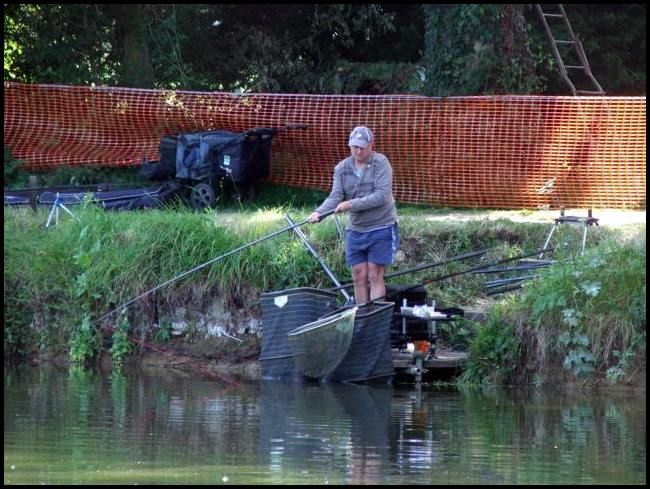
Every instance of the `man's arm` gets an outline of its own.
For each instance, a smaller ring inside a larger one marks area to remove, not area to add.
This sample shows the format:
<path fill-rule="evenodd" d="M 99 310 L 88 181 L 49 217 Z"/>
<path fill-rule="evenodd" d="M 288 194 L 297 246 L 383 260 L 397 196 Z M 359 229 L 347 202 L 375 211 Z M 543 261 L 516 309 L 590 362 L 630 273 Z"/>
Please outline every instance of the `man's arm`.
<path fill-rule="evenodd" d="M 343 187 L 342 175 L 343 167 L 341 164 L 336 166 L 334 172 L 332 189 L 329 195 L 321 205 L 317 208 L 315 212 L 322 214 L 335 209 L 345 198 Z"/>
<path fill-rule="evenodd" d="M 374 191 L 363 197 L 351 199 L 350 202 L 352 211 L 363 211 L 385 205 L 391 202 L 392 196 L 392 169 L 387 159 L 381 163 L 375 162 L 376 167 L 374 171 Z"/>

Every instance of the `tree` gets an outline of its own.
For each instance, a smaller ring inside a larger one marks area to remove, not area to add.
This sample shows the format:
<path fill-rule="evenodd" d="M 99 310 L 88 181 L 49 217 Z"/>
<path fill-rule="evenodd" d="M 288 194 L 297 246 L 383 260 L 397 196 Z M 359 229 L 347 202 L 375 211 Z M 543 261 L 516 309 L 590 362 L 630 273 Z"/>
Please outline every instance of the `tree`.
<path fill-rule="evenodd" d="M 101 4 L 105 14 L 110 17 L 115 28 L 114 36 L 115 42 L 115 49 L 112 54 L 116 53 L 119 60 L 117 82 L 122 85 L 139 88 L 148 88 L 154 85 L 154 72 L 149 52 L 149 42 L 147 28 L 149 21 L 148 11 L 143 4 Z"/>
<path fill-rule="evenodd" d="M 636 95 L 645 94 L 646 76 L 646 4 L 567 4 L 565 9 L 574 31 L 582 41 L 592 72 L 608 95 Z"/>
<path fill-rule="evenodd" d="M 4 77 L 9 80 L 37 83 L 88 84 L 170 89 L 310 93 L 419 93 L 431 95 L 449 95 L 507 93 L 568 93 L 558 74 L 541 23 L 531 5 L 519 4 L 5 4 Z M 645 94 L 645 5 L 569 5 L 565 6 L 575 31 L 581 36 L 594 74 L 608 94 Z"/>
<path fill-rule="evenodd" d="M 113 29 L 112 20 L 105 17 L 98 5 L 66 4 L 6 4 L 4 15 L 5 38 L 4 61 L 4 79 L 35 83 L 94 84 L 111 84 L 115 82 L 117 65 L 109 56 L 113 40 Z"/>
<path fill-rule="evenodd" d="M 272 4 L 263 5 L 255 4 L 240 5 L 220 4 L 210 6 L 208 15 L 216 21 L 205 46 L 210 46 L 211 51 L 202 56 L 206 64 L 211 64 L 219 75 L 220 83 L 226 89 L 259 91 L 307 93 L 328 93 L 330 78 L 336 69 L 342 53 L 349 51 L 364 51 L 377 37 L 393 28 L 391 15 L 375 4 L 300 4 L 294 5 Z"/>
<path fill-rule="evenodd" d="M 541 93 L 544 87 L 544 80 L 534 70 L 543 60 L 533 54 L 524 15 L 524 4 L 460 4 L 455 5 L 426 5 L 425 10 L 425 23 L 426 27 L 424 63 L 427 78 L 425 91 L 434 96 L 515 93 Z"/>

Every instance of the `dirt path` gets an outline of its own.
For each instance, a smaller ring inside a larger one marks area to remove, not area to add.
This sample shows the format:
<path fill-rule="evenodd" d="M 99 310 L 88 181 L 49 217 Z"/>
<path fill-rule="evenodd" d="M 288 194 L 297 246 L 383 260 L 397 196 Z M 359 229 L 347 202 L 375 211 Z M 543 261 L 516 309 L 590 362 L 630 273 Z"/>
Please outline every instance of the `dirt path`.
<path fill-rule="evenodd" d="M 548 223 L 550 226 L 561 213 L 556 210 L 541 210 L 537 211 L 521 210 L 460 210 L 432 216 L 425 218 L 429 220 L 452 220 L 465 221 L 490 219 L 488 220 L 509 219 L 516 222 Z M 646 225 L 646 210 L 638 210 L 593 209 L 592 217 L 598 219 L 598 225 L 609 227 L 620 227 L 630 225 Z M 565 209 L 565 216 L 588 217 L 587 209 Z"/>

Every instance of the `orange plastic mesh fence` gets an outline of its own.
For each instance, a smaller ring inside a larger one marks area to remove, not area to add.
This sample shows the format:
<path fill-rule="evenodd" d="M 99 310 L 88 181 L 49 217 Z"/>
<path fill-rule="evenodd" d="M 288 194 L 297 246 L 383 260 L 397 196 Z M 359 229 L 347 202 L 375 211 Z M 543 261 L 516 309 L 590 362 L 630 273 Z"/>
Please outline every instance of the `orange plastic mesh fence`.
<path fill-rule="evenodd" d="M 563 207 L 572 208 L 645 208 L 646 142 L 646 97 L 481 96 L 437 98 L 414 96 L 354 96 L 274 94 L 245 94 L 20 84 L 4 82 L 4 141 L 16 159 L 24 160 L 31 171 L 74 165 L 126 166 L 157 159 L 161 135 L 214 129 L 242 132 L 259 127 L 279 128 L 286 124 L 306 124 L 309 128 L 284 131 L 273 139 L 270 182 L 329 191 L 334 164 L 348 155 L 347 138 L 352 127 L 363 123 L 375 132 L 375 150 L 387 155 L 394 168 L 394 195 L 399 202 L 461 207 L 516 208 Z"/>

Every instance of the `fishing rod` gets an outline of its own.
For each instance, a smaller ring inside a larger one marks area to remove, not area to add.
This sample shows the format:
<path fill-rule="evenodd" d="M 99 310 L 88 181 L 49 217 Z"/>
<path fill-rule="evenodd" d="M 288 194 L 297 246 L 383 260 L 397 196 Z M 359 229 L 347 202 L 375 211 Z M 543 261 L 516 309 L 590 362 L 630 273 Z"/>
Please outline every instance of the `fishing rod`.
<path fill-rule="evenodd" d="M 554 247 L 540 249 L 524 254 L 509 258 L 502 259 L 486 265 L 483 265 L 465 270 L 444 275 L 423 281 L 423 282 L 395 292 L 388 293 L 382 296 L 369 301 L 365 304 L 359 305 L 360 308 L 362 305 L 371 304 L 396 294 L 403 293 L 418 287 L 428 285 L 434 282 L 439 281 L 456 276 L 468 273 L 485 268 L 487 266 L 494 266 L 528 257 L 542 253 L 550 252 L 554 250 Z"/>
<path fill-rule="evenodd" d="M 486 274 L 493 273 L 498 273 L 510 271 L 530 270 L 540 268 L 548 267 L 552 263 L 548 262 L 543 263 L 533 263 L 525 265 L 517 266 L 502 268 L 489 268 L 477 270 L 471 273 L 477 274 L 482 273 Z"/>
<path fill-rule="evenodd" d="M 487 253 L 491 249 L 479 250 L 481 251 L 472 252 L 456 256 L 446 260 L 441 261 L 431 264 L 426 264 L 410 269 L 402 271 L 397 271 L 390 273 L 385 276 L 386 278 L 390 278 L 431 268 L 441 265 L 454 262 L 455 261 L 459 261 L 483 255 Z"/>
<path fill-rule="evenodd" d="M 485 249 L 456 256 L 449 259 L 427 264 L 425 264 L 409 269 L 401 271 L 396 271 L 385 275 L 385 279 L 391 278 L 409 273 L 420 271 L 453 262 L 467 259 L 486 254 L 491 249 Z M 336 287 L 328 289 L 330 291 L 335 291 L 341 289 L 345 289 L 353 287 L 354 283 L 350 283 L 343 285 L 339 285 Z"/>
<path fill-rule="evenodd" d="M 299 236 L 306 247 L 316 259 L 328 276 L 339 289 L 346 300 L 349 304 L 351 301 L 351 297 L 342 286 L 334 274 L 317 252 L 302 230 L 297 227 L 293 227 L 293 231 Z M 285 215 L 285 218 L 289 224 L 295 226 L 295 223 L 289 215 Z"/>
<path fill-rule="evenodd" d="M 141 294 L 120 305 L 96 319 L 93 323 L 98 323 L 110 315 L 127 307 L 142 298 L 166 286 L 203 268 L 220 260 L 273 237 L 296 228 L 309 222 L 309 218 L 304 220 L 250 242 L 210 260 L 176 276 Z M 335 210 L 331 210 L 320 215 L 319 221 L 335 212 Z"/>

